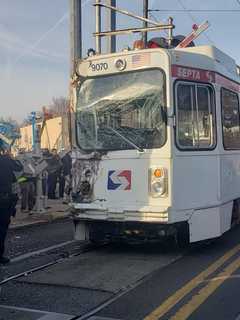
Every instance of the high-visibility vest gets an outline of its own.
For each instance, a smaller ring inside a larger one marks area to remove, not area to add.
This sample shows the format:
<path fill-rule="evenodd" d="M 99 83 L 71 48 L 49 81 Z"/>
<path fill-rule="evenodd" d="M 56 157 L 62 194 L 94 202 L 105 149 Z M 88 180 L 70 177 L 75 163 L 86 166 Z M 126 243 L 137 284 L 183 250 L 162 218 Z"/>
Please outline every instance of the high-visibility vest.
<path fill-rule="evenodd" d="M 18 178 L 17 181 L 18 183 L 22 183 L 27 181 L 27 178 L 23 176 L 22 176 Z"/>

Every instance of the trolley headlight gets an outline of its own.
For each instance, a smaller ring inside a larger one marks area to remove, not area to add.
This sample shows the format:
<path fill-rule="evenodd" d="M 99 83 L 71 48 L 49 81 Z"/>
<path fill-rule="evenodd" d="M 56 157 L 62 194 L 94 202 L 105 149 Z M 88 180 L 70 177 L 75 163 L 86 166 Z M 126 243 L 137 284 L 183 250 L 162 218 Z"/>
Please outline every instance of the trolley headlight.
<path fill-rule="evenodd" d="M 152 197 L 163 197 L 167 196 L 167 191 L 168 175 L 167 170 L 164 168 L 151 168 L 149 171 L 149 191 Z"/>
<path fill-rule="evenodd" d="M 155 193 L 161 194 L 161 195 L 165 193 L 164 183 L 161 181 L 156 181 L 152 183 L 152 191 Z"/>

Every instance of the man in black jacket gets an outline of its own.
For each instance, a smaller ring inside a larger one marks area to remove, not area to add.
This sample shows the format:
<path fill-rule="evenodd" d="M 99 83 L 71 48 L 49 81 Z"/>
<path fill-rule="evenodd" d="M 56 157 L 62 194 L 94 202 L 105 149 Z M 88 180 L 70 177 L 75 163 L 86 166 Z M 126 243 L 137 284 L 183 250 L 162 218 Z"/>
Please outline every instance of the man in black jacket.
<path fill-rule="evenodd" d="M 56 199 L 56 187 L 58 179 L 58 178 L 60 175 L 62 164 L 61 160 L 58 154 L 56 149 L 52 149 L 51 159 L 48 159 L 48 198 L 51 199 Z"/>
<path fill-rule="evenodd" d="M 17 201 L 17 196 L 13 193 L 12 189 L 12 185 L 16 182 L 14 171 L 20 171 L 23 169 L 21 164 L 19 161 L 15 161 L 10 155 L 3 152 L 0 147 L 0 264 L 5 264 L 9 262 L 9 258 L 4 257 L 4 244 L 11 218 L 11 216 L 15 214 L 15 209 Z"/>
<path fill-rule="evenodd" d="M 64 203 L 68 203 L 67 199 L 68 200 L 70 192 L 70 185 L 69 187 L 70 182 L 72 165 L 72 159 L 69 152 L 65 154 L 61 160 L 62 164 L 61 172 L 59 180 L 59 194 L 60 198 L 64 198 L 63 201 Z"/>

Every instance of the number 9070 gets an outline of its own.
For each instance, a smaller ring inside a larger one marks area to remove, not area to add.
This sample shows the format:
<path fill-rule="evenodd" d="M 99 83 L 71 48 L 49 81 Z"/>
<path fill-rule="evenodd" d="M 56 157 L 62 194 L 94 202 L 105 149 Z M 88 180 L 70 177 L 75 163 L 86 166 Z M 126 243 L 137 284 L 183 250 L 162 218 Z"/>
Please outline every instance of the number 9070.
<path fill-rule="evenodd" d="M 108 70 L 108 64 L 106 63 L 93 63 L 91 60 L 89 63 L 89 68 L 90 68 L 92 72 L 97 72 L 104 71 Z"/>

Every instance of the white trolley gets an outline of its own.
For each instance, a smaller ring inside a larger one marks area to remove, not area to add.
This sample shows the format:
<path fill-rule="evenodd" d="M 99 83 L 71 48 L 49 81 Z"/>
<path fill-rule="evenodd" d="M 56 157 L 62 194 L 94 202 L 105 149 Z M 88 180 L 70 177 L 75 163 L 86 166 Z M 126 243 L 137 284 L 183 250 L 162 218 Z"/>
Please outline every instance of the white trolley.
<path fill-rule="evenodd" d="M 141 43 L 137 42 L 134 49 L 108 54 L 92 54 L 76 64 L 76 75 L 72 86 L 74 111 L 73 141 L 75 148 L 73 155 L 73 198 L 71 205 L 74 213 L 75 235 L 77 239 L 89 239 L 93 241 L 108 239 L 135 239 L 152 240 L 167 236 L 176 236 L 179 242 L 193 242 L 218 237 L 231 228 L 239 219 L 240 177 L 240 117 L 239 102 L 240 82 L 239 71 L 234 60 L 213 46 L 202 46 L 166 49 L 155 46 L 141 49 Z"/>

